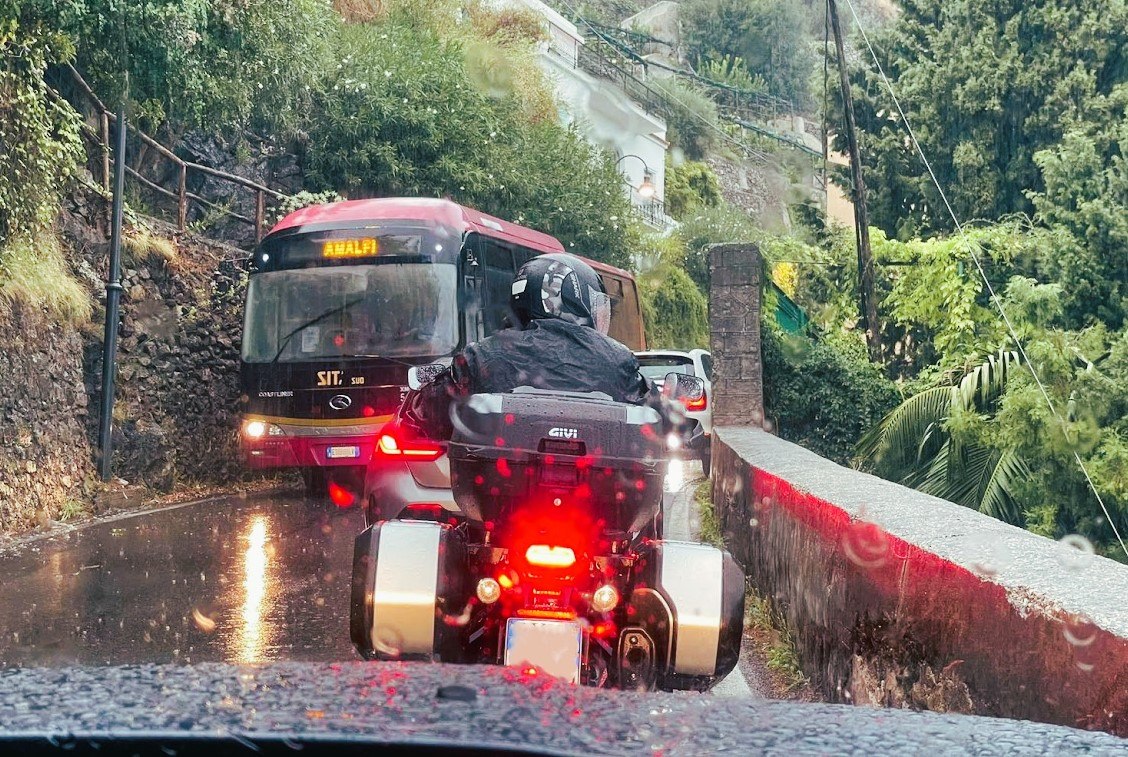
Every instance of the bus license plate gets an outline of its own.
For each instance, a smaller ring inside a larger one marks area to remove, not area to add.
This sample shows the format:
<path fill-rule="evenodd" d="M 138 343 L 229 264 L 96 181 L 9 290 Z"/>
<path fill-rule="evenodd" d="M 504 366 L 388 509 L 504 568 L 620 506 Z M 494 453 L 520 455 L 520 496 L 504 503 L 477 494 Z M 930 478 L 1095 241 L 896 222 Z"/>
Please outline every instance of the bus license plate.
<path fill-rule="evenodd" d="M 326 457 L 329 459 L 336 459 L 357 458 L 361 455 L 359 446 L 331 446 L 326 449 Z"/>
<path fill-rule="evenodd" d="M 579 683 L 582 651 L 582 631 L 578 622 L 569 621 L 509 618 L 507 622 L 504 661 L 506 665 L 517 666 L 524 664 L 532 664 L 571 683 Z"/>

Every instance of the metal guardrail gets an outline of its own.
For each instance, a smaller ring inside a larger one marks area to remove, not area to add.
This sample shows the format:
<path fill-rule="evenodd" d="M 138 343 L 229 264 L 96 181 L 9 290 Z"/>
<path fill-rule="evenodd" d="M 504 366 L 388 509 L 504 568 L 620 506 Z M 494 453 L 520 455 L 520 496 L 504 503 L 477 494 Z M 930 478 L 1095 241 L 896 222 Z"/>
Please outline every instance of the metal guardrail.
<path fill-rule="evenodd" d="M 177 202 L 177 226 L 180 231 L 186 230 L 188 203 L 193 202 L 247 224 L 254 226 L 256 242 L 261 241 L 264 232 L 266 199 L 283 200 L 288 196 L 249 179 L 201 164 L 184 160 L 156 140 L 127 122 L 127 129 L 176 167 L 178 176 L 177 189 L 173 191 L 144 176 L 130 166 L 125 167 L 129 175 L 148 188 Z M 77 90 L 94 110 L 101 129 L 96 130 L 84 121 L 83 132 L 100 152 L 102 188 L 109 195 L 111 178 L 110 139 L 110 124 L 117 122 L 117 116 L 104 104 L 74 67 L 68 64 L 65 69 Z M 231 210 L 187 190 L 187 175 L 190 170 L 209 175 L 255 193 L 255 216 L 251 218 Z M 62 99 L 62 95 L 55 91 L 56 96 Z"/>

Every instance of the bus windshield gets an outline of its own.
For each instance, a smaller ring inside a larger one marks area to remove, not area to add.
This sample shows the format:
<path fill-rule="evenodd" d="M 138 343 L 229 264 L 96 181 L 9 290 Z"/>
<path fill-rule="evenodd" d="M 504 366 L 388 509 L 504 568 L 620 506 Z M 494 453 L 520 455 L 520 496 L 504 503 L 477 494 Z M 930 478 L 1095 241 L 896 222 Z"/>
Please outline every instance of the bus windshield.
<path fill-rule="evenodd" d="M 386 262 L 377 264 L 273 271 L 252 276 L 248 288 L 242 355 L 245 362 L 300 362 L 351 357 L 430 357 L 451 354 L 458 344 L 456 269 L 454 264 Z"/>

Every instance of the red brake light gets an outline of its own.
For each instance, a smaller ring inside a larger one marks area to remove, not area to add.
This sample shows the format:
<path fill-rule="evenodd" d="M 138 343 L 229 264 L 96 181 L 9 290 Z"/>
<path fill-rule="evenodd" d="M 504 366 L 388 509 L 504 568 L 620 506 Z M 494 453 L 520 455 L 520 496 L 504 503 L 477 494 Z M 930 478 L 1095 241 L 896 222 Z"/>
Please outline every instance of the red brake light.
<path fill-rule="evenodd" d="M 444 452 L 442 445 L 431 440 L 423 439 L 404 440 L 395 427 L 390 426 L 381 432 L 377 440 L 376 451 L 378 455 L 421 461 L 433 461 L 439 458 Z"/>
<path fill-rule="evenodd" d="M 554 568 L 568 568 L 575 564 L 576 560 L 574 550 L 568 547 L 555 546 L 544 544 L 534 544 L 527 548 L 525 556 L 527 562 L 531 565 Z"/>
<path fill-rule="evenodd" d="M 355 495 L 350 491 L 334 482 L 329 482 L 328 491 L 331 501 L 339 507 L 344 508 L 350 507 L 355 501 Z"/>

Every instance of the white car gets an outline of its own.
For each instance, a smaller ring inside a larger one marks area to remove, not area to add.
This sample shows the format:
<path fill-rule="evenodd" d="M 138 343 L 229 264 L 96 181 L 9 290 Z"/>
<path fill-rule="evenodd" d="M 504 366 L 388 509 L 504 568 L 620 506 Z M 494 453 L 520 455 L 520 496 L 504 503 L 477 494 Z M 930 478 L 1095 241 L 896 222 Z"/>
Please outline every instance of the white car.
<path fill-rule="evenodd" d="M 709 476 L 710 468 L 712 425 L 712 397 L 711 382 L 713 362 L 710 352 L 703 349 L 694 349 L 689 351 L 669 350 L 649 350 L 635 353 L 640 365 L 641 372 L 660 388 L 667 373 L 673 372 L 690 374 L 701 378 L 705 384 L 705 395 L 699 400 L 686 403 L 686 414 L 690 418 L 698 421 L 703 433 L 690 448 L 691 452 L 700 457 L 705 474 Z"/>

